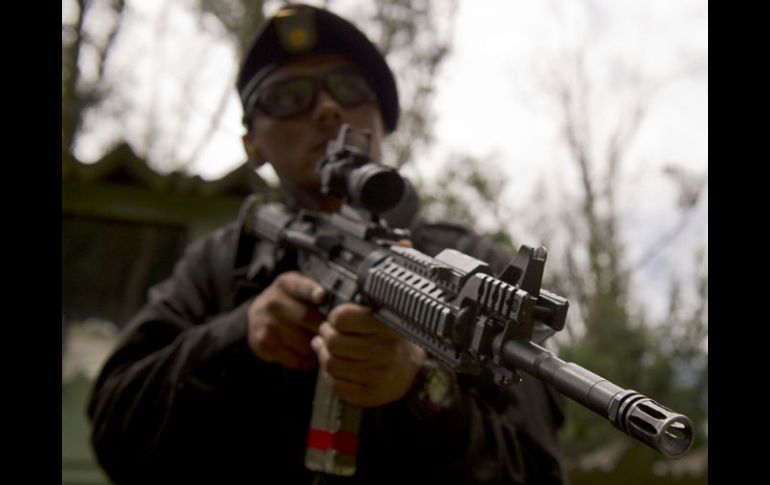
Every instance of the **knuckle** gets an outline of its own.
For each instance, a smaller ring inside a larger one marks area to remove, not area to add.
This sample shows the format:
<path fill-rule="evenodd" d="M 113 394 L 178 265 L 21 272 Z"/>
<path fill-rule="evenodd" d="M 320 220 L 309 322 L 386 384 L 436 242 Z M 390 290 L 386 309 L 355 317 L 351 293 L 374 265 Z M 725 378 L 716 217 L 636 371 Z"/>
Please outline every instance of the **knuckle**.
<path fill-rule="evenodd" d="M 327 336 L 323 336 L 325 346 L 332 355 L 336 356 L 340 353 L 341 345 L 340 340 L 335 333 Z"/>
<path fill-rule="evenodd" d="M 336 306 L 328 313 L 327 318 L 328 323 L 334 325 L 336 324 L 339 317 L 340 307 L 341 306 Z"/>
<path fill-rule="evenodd" d="M 261 320 L 262 319 L 255 319 L 250 321 L 248 327 L 247 327 L 249 339 L 253 341 L 261 341 L 263 338 L 265 329 L 264 328 L 265 326 Z"/>
<path fill-rule="evenodd" d="M 275 278 L 275 282 L 279 285 L 283 285 L 290 284 L 294 278 L 295 272 L 285 272 L 280 274 Z"/>
<path fill-rule="evenodd" d="M 296 285 L 296 272 L 285 272 L 287 273 L 282 273 L 276 277 L 274 284 L 283 292 L 291 293 Z"/>
<path fill-rule="evenodd" d="M 344 307 L 338 306 L 329 315 L 328 322 L 336 329 L 344 329 L 348 327 L 351 323 L 351 319 L 348 309 L 347 311 Z"/>
<path fill-rule="evenodd" d="M 330 356 L 325 346 L 320 346 L 316 352 L 318 360 L 324 370 L 328 370 L 328 364 Z"/>
<path fill-rule="evenodd" d="M 331 340 L 336 333 L 335 331 L 329 322 L 323 322 L 319 327 L 319 335 L 325 340 Z"/>
<path fill-rule="evenodd" d="M 288 289 L 296 291 L 302 288 L 306 282 L 307 278 L 301 273 L 297 271 L 289 271 L 281 274 L 280 277 L 282 283 Z"/>
<path fill-rule="evenodd" d="M 256 338 L 253 342 L 252 347 L 259 357 L 267 361 L 275 361 L 275 355 L 277 350 L 275 342 L 268 339 L 264 339 Z"/>
<path fill-rule="evenodd" d="M 267 324 L 268 325 L 262 325 L 256 329 L 255 334 L 256 341 L 263 345 L 263 346 L 274 345 L 275 341 L 276 341 L 275 330 L 271 325 Z"/>
<path fill-rule="evenodd" d="M 264 305 L 263 307 L 266 312 L 272 314 L 277 313 L 281 307 L 280 299 L 276 298 L 268 298 L 264 301 Z"/>

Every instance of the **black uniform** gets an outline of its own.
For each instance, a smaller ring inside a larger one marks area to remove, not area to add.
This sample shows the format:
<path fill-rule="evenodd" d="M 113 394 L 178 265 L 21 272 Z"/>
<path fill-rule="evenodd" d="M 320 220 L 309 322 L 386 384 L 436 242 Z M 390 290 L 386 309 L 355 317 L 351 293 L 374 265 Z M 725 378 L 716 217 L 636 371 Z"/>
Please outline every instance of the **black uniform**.
<path fill-rule="evenodd" d="M 253 297 L 268 286 L 278 274 L 296 268 L 293 254 L 273 254 L 265 244 L 244 233 L 238 220 L 192 245 L 175 267 L 172 277 L 152 288 L 149 301 L 133 319 L 98 378 L 87 410 L 93 423 L 92 442 L 100 463 L 116 483 L 222 483 L 311 484 L 316 476 L 304 467 L 304 455 L 317 370 L 291 371 L 253 356 L 247 344 L 247 309 Z M 390 484 L 400 482 L 491 484 L 515 483 L 556 484 L 565 481 L 555 434 L 563 419 L 558 399 L 549 388 L 529 378 L 504 395 L 459 379 L 459 398 L 450 410 L 434 415 L 423 414 L 411 393 L 403 400 L 365 411 L 361 431 L 357 473 L 353 478 L 325 477 L 326 483 Z M 413 245 L 431 256 L 449 246 L 484 260 L 499 270 L 509 259 L 486 240 L 455 224 L 429 224 L 412 216 Z M 255 253 L 260 255 L 261 270 L 249 281 L 246 270 Z"/>

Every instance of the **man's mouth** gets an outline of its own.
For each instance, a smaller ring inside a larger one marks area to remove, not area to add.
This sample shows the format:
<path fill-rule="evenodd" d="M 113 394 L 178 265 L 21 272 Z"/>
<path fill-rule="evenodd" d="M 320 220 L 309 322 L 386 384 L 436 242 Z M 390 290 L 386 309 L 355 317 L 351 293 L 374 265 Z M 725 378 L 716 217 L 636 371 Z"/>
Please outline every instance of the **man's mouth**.
<path fill-rule="evenodd" d="M 319 156 L 325 155 L 327 147 L 330 141 L 334 141 L 334 138 L 325 138 L 312 146 L 312 150 L 313 154 L 319 154 Z"/>

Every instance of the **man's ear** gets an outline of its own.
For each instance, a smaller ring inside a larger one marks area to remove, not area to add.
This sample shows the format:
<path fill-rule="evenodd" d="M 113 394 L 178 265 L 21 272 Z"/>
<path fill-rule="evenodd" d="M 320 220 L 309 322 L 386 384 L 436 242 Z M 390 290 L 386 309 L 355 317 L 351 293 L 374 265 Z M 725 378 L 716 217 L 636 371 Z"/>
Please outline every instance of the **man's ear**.
<path fill-rule="evenodd" d="M 257 144 L 253 139 L 251 134 L 247 132 L 242 136 L 242 140 L 248 159 L 250 165 L 253 169 L 257 169 L 263 165 L 266 161 L 262 156 L 259 148 Z"/>

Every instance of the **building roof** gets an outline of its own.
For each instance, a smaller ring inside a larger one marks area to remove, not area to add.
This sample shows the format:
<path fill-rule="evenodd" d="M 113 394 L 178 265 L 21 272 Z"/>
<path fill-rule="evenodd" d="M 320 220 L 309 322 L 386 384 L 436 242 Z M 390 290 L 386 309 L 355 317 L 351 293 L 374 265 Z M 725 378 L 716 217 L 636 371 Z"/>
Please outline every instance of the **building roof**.
<path fill-rule="evenodd" d="M 199 195 L 213 197 L 236 197 L 241 198 L 250 194 L 268 189 L 267 183 L 249 167 L 246 162 L 217 180 L 206 180 L 196 175 L 190 175 L 177 171 L 166 174 L 155 171 L 126 144 L 122 142 L 96 162 L 91 164 L 82 163 L 73 157 L 62 153 L 62 182 L 100 183 L 113 185 L 138 186 L 157 192 L 169 192 L 188 195 Z"/>

